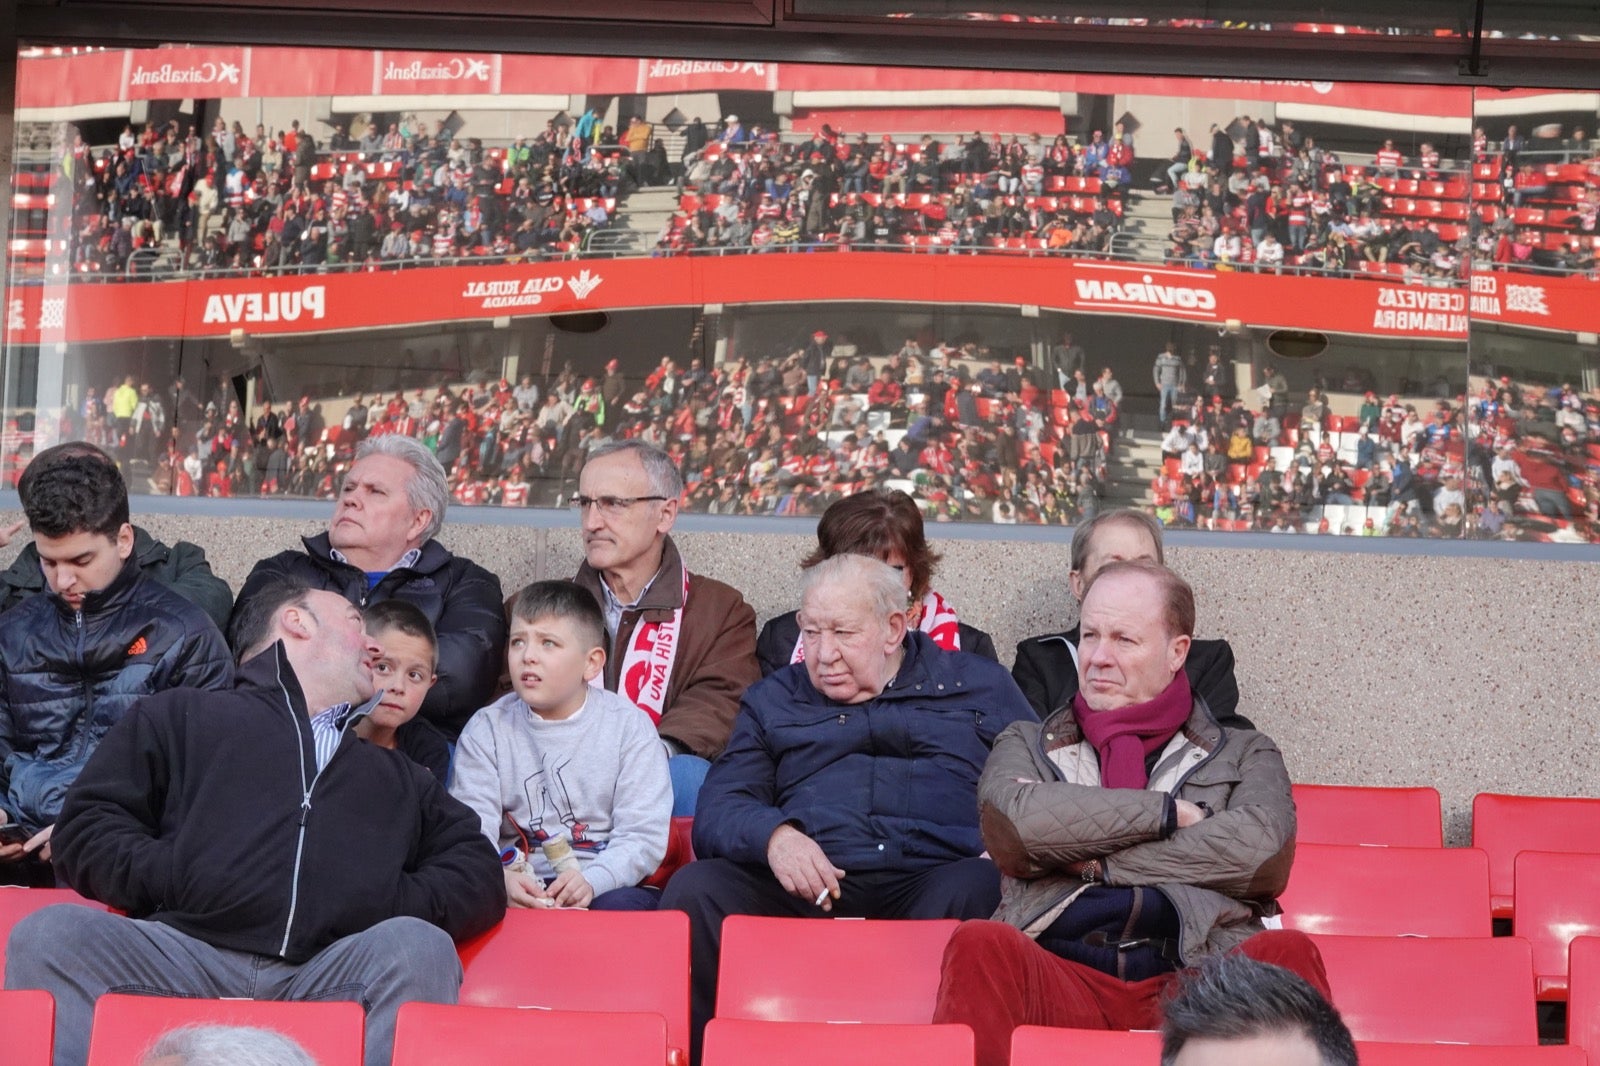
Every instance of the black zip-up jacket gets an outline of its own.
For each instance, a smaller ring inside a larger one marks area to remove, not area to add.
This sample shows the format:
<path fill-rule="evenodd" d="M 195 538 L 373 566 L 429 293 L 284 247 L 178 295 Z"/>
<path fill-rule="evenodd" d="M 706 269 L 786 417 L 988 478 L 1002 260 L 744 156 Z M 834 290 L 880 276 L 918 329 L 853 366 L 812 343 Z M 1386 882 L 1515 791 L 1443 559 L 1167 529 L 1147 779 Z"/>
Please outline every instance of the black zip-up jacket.
<path fill-rule="evenodd" d="M 419 713 L 454 739 L 473 714 L 489 703 L 502 669 L 507 626 L 499 577 L 471 561 L 454 555 L 435 540 L 424 542 L 416 565 L 391 571 L 369 590 L 366 574 L 359 568 L 333 559 L 327 533 L 303 539 L 305 551 L 286 551 L 257 563 L 241 588 L 234 612 L 267 584 L 285 577 L 297 578 L 314 588 L 336 592 L 363 609 L 369 604 L 397 597 L 418 607 L 434 626 L 438 640 L 437 678 Z"/>
<path fill-rule="evenodd" d="M 393 917 L 412 916 L 434 923 L 459 941 L 481 933 L 501 920 L 506 905 L 498 856 L 471 811 L 405 755 L 358 740 L 348 722 L 327 767 L 318 773 L 306 703 L 281 643 L 241 665 L 238 683 L 230 692 L 174 690 L 143 700 L 107 735 L 69 792 L 52 840 L 57 871 L 74 890 L 138 917 L 158 921 L 215 946 L 303 963 L 335 941 Z"/>
<path fill-rule="evenodd" d="M 169 688 L 229 689 L 234 681 L 233 661 L 220 632 L 203 610 L 172 589 L 146 577 L 139 562 L 131 555 L 110 585 L 86 595 L 78 611 L 53 592 L 40 592 L 0 618 L 0 804 L 13 820 L 35 830 L 54 822 L 68 787 L 109 730 L 143 697 Z"/>

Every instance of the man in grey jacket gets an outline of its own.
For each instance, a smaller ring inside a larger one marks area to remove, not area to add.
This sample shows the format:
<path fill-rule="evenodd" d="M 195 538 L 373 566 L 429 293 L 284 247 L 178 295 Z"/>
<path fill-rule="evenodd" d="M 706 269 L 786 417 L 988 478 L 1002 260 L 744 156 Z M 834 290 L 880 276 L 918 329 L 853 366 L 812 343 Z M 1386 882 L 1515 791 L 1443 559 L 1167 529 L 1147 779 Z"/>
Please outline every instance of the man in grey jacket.
<path fill-rule="evenodd" d="M 1297 971 L 1326 996 L 1328 981 L 1310 938 L 1296 932 L 1262 931 L 1288 878 L 1294 850 L 1295 817 L 1288 774 L 1276 745 L 1259 731 L 1219 727 L 1204 699 L 1192 694 L 1183 666 L 1193 636 L 1194 593 L 1180 577 L 1159 564 L 1138 559 L 1104 566 L 1088 584 L 1082 605 L 1078 694 L 1040 724 L 1015 723 L 999 736 L 979 784 L 980 822 L 986 847 L 1003 874 L 1002 899 L 993 921 L 964 923 L 946 950 L 935 1021 L 967 1023 L 975 1030 L 978 1066 L 1004 1065 L 1013 1028 L 1025 1024 L 1094 1028 L 1154 1028 L 1161 996 L 1179 969 L 1233 950 Z"/>

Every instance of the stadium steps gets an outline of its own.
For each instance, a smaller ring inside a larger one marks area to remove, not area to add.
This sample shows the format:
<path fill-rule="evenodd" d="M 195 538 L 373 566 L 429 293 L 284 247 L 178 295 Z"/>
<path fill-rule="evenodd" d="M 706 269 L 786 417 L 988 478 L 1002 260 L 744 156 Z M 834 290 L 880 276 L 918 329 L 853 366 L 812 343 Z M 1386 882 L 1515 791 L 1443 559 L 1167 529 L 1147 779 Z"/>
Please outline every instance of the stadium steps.
<path fill-rule="evenodd" d="M 662 229 L 677 209 L 680 191 L 674 185 L 642 187 L 632 192 L 624 202 L 619 204 L 615 219 L 605 240 L 596 246 L 591 240 L 591 248 L 627 255 L 649 255 Z"/>

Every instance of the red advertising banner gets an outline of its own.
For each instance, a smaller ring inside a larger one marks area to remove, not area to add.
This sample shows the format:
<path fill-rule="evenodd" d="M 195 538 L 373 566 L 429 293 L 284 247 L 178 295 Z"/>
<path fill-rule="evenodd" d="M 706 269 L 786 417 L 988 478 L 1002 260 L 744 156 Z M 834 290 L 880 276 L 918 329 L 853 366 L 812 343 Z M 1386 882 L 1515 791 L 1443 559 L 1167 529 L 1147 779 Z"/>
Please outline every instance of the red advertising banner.
<path fill-rule="evenodd" d="M 884 66 L 779 63 L 707 59 L 607 58 L 481 53 L 254 47 L 166 47 L 82 53 L 74 56 L 26 56 L 19 61 L 18 107 L 35 108 L 141 99 L 199 97 L 205 98 L 530 93 L 606 95 L 734 91 L 821 91 L 867 93 L 994 91 L 1194 96 L 1321 104 L 1355 109 L 1469 117 L 1473 111 L 1471 88 L 1261 79 L 1151 77 Z"/>
<path fill-rule="evenodd" d="M 1245 328 L 1294 328 L 1346 334 L 1464 342 L 1471 317 L 1574 333 L 1600 330 L 1600 284 L 1583 278 L 1496 274 L 1476 276 L 1472 291 L 1361 280 L 1167 269 L 1133 264 L 996 255 L 964 256 L 859 250 L 421 268 L 392 271 L 215 280 L 16 286 L 7 291 L 7 343 L 102 342 L 145 337 L 226 337 L 235 329 L 266 335 L 375 329 L 587 310 L 819 302 L 868 302 L 1021 307 L 1223 324 L 1235 319 Z"/>

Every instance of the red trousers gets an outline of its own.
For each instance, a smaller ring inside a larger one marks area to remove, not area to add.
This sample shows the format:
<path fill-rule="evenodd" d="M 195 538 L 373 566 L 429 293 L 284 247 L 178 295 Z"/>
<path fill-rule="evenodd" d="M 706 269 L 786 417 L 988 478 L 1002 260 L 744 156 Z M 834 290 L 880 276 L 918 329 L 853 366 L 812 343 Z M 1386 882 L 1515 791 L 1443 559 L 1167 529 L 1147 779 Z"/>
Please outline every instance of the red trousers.
<path fill-rule="evenodd" d="M 1012 1031 L 1021 1024 L 1092 1029 L 1154 1029 L 1160 1027 L 1159 1001 L 1176 972 L 1131 983 L 1049 953 L 1013 927 L 998 921 L 965 921 L 954 934 L 943 956 L 941 983 L 933 1021 L 966 1024 L 974 1031 L 977 1066 L 1008 1066 Z M 1326 997 L 1331 997 L 1323 962 L 1313 942 L 1301 932 L 1269 931 L 1254 935 L 1236 950 L 1243 955 L 1295 971 Z"/>

